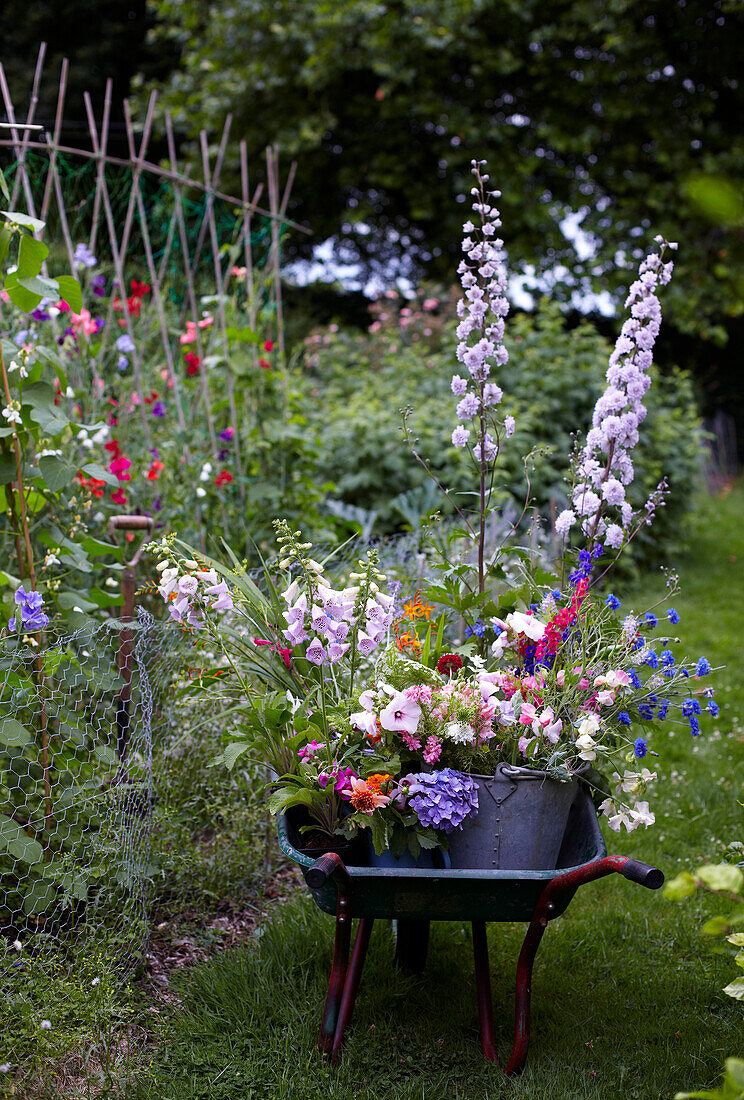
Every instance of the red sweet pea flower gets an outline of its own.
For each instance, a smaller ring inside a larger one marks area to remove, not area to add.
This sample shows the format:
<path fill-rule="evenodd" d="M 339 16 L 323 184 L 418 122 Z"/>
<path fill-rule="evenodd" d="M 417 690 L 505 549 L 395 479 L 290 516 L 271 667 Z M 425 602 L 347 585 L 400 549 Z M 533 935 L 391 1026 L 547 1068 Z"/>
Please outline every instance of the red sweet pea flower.
<path fill-rule="evenodd" d="M 82 488 L 86 489 L 94 496 L 99 498 L 103 496 L 105 488 L 105 481 L 92 477 L 86 478 L 82 471 L 78 471 L 76 476 Z"/>
<path fill-rule="evenodd" d="M 160 473 L 165 467 L 163 463 L 156 459 L 152 463 L 146 475 L 149 480 L 155 480 L 159 479 Z"/>
<path fill-rule="evenodd" d="M 259 367 L 262 369 L 267 370 L 271 369 L 271 363 L 263 357 L 259 357 Z"/>
<path fill-rule="evenodd" d="M 151 291 L 151 286 L 132 278 L 131 283 L 131 290 L 133 298 L 142 298 L 143 296 Z"/>
<path fill-rule="evenodd" d="M 233 475 L 227 470 L 223 470 L 217 476 L 214 481 L 215 486 L 219 487 L 224 484 L 229 483 L 233 481 Z"/>
<path fill-rule="evenodd" d="M 120 487 L 111 493 L 111 501 L 116 504 L 121 505 L 126 505 L 127 501 L 127 496 L 124 490 Z"/>
<path fill-rule="evenodd" d="M 193 376 L 198 374 L 201 363 L 201 359 L 193 351 L 183 356 L 186 364 L 186 371 L 187 375 Z"/>
<path fill-rule="evenodd" d="M 272 340 L 268 340 L 263 343 L 263 348 L 267 353 L 271 353 L 273 351 L 274 345 Z"/>
<path fill-rule="evenodd" d="M 112 458 L 116 458 L 121 456 L 121 451 L 118 439 L 113 439 L 104 444 L 104 449 L 111 454 Z"/>

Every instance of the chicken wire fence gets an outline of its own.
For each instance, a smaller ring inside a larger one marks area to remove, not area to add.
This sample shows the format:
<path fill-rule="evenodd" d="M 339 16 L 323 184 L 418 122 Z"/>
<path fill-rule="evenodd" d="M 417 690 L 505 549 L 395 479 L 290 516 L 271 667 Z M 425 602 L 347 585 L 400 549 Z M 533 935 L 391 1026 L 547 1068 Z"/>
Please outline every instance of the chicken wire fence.
<path fill-rule="evenodd" d="M 169 692 L 183 664 L 188 640 L 171 624 L 157 621 L 141 608 L 132 624 L 113 619 L 90 624 L 68 636 L 52 638 L 34 649 L 6 638 L 0 646 L 0 932 L 4 941 L 0 964 L 0 999 L 12 997 L 21 970 L 42 958 L 54 959 L 54 967 L 77 967 L 83 954 L 101 949 L 118 975 L 125 979 L 144 957 L 148 942 L 149 851 L 153 816 L 153 737 L 166 736 L 171 722 Z"/>

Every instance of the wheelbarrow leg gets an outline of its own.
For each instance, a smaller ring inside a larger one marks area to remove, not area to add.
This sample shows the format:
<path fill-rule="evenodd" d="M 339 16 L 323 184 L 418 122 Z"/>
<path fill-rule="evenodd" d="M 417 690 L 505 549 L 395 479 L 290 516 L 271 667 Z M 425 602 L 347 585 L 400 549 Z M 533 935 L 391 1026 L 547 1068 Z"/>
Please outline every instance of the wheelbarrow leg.
<path fill-rule="evenodd" d="M 331 1053 L 331 1063 L 335 1064 L 340 1055 L 346 1029 L 351 1020 L 362 971 L 374 923 L 374 918 L 361 918 L 358 923 L 357 931 L 342 996 Z"/>
<path fill-rule="evenodd" d="M 496 1051 L 489 964 L 485 921 L 473 920 L 472 925 L 475 971 L 482 1053 L 490 1062 L 498 1062 Z"/>
<path fill-rule="evenodd" d="M 520 1072 L 526 1063 L 530 1034 L 531 984 L 533 965 L 542 937 L 548 922 L 547 916 L 539 911 L 539 906 L 528 927 L 518 959 L 515 994 L 515 1030 L 513 1047 L 510 1058 L 504 1071 L 507 1076 Z"/>
<path fill-rule="evenodd" d="M 351 929 L 350 899 L 339 892 L 337 907 L 333 961 L 318 1043 L 318 1050 L 326 1056 L 332 1049 L 342 996 L 345 986 L 349 956 Z"/>

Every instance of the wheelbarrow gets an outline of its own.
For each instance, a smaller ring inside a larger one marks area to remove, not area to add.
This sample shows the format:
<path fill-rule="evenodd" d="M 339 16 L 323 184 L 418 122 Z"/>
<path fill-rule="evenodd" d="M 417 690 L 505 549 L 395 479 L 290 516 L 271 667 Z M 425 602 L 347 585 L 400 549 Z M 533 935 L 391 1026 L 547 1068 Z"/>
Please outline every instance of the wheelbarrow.
<path fill-rule="evenodd" d="M 563 914 L 579 886 L 615 872 L 649 889 L 659 889 L 665 880 L 662 871 L 633 858 L 608 855 L 591 798 L 583 789 L 573 804 L 555 870 L 464 870 L 346 866 L 338 854 L 330 852 L 315 859 L 298 850 L 299 838 L 285 816 L 278 817 L 280 849 L 303 868 L 304 877 L 318 907 L 336 917 L 333 961 L 318 1043 L 319 1051 L 334 1064 L 339 1059 L 346 1030 L 350 1023 L 371 933 L 376 919 L 393 920 L 396 937 L 396 963 L 404 970 L 420 974 L 426 961 L 430 920 L 471 921 L 482 1053 L 488 1060 L 497 1063 L 486 932 L 486 921 L 529 922 L 516 967 L 515 1028 L 512 1051 L 504 1071 L 509 1076 L 520 1071 L 526 1062 L 530 1033 L 531 975 L 536 954 L 547 924 Z M 351 950 L 352 918 L 359 918 L 354 944 Z"/>

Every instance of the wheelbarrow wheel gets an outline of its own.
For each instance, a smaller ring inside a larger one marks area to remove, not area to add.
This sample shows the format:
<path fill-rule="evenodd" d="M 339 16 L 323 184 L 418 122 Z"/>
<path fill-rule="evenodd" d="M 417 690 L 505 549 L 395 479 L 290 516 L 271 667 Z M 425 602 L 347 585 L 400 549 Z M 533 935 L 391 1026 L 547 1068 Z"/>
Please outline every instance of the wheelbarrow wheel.
<path fill-rule="evenodd" d="M 430 921 L 421 919 L 399 919 L 393 921 L 393 933 L 396 947 L 395 954 L 395 963 L 404 973 L 413 974 L 421 974 L 425 967 L 428 948 Z"/>

